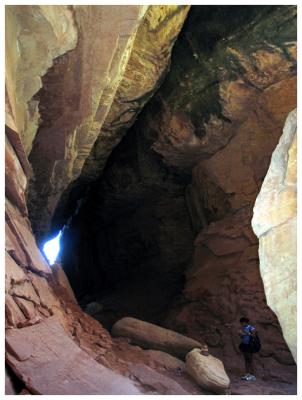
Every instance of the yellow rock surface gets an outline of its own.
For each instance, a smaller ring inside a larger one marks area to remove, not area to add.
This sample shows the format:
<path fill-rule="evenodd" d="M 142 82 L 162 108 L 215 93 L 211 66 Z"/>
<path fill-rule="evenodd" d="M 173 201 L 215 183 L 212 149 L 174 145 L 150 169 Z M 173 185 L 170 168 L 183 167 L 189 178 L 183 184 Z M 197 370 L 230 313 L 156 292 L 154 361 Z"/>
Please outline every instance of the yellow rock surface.
<path fill-rule="evenodd" d="M 296 283 L 297 245 L 296 241 L 297 233 L 297 223 L 296 218 L 297 208 L 296 168 L 297 136 L 296 109 L 289 114 L 286 121 L 283 133 L 272 157 L 270 166 L 255 204 L 252 224 L 254 231 L 259 238 L 259 244 L 260 270 L 263 281 L 268 304 L 276 314 L 280 322 L 284 337 L 295 359 L 297 358 L 296 315 L 297 288 Z"/>

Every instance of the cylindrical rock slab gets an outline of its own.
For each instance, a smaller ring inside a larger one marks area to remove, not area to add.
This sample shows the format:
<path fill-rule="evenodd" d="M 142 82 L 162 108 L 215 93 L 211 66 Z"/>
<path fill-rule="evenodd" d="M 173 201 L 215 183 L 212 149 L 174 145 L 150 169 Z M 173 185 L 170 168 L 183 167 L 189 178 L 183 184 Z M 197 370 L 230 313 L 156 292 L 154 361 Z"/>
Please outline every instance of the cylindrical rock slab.
<path fill-rule="evenodd" d="M 200 350 L 201 349 L 196 348 L 189 352 L 186 357 L 186 372 L 203 388 L 209 391 L 219 394 L 225 394 L 230 386 L 230 382 L 229 378 L 226 373 L 222 362 L 218 359 L 210 355 L 203 355 Z"/>
<path fill-rule="evenodd" d="M 125 317 L 115 323 L 112 328 L 112 335 L 130 338 L 132 344 L 138 345 L 145 349 L 154 349 L 163 351 L 184 359 L 187 353 L 194 348 L 204 348 L 202 344 L 195 340 L 173 331 L 144 321 L 129 317 Z"/>

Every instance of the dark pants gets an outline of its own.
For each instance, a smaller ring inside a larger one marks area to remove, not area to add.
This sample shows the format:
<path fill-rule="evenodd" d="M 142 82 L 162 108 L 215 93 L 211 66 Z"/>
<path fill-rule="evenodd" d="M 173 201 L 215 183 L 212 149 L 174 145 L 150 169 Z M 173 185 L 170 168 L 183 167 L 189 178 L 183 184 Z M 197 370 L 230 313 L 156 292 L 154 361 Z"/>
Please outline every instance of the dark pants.
<path fill-rule="evenodd" d="M 244 345 L 246 344 L 241 343 L 239 347 L 243 355 L 245 363 L 245 369 L 247 374 L 251 374 L 254 375 L 253 356 L 253 354 L 251 350 L 249 345 Z"/>

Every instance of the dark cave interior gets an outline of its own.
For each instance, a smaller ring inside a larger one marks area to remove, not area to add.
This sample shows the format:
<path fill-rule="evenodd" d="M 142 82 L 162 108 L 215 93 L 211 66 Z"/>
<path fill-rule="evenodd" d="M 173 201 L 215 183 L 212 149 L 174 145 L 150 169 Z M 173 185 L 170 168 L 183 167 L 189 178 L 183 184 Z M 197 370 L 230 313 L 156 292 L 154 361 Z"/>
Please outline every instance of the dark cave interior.
<path fill-rule="evenodd" d="M 145 107 L 130 130 L 113 150 L 102 173 L 95 181 L 87 183 L 79 178 L 77 184 L 69 195 L 63 214 L 59 206 L 53 220 L 53 232 L 64 222 L 68 221 L 62 240 L 61 262 L 79 301 L 84 310 L 91 301 L 99 303 L 94 316 L 108 328 L 120 317 L 130 315 L 152 322 L 165 324 L 165 320 L 174 304 L 182 302 L 186 270 L 191 266 L 196 235 L 213 221 L 222 219 L 230 210 L 233 193 L 227 193 L 203 171 L 204 185 L 196 199 L 196 189 L 192 183 L 192 168 L 201 161 L 209 159 L 216 151 L 226 146 L 238 127 L 221 105 L 219 90 L 221 79 L 236 79 L 242 72 L 237 60 L 226 54 L 228 47 L 236 42 L 239 51 L 248 52 L 263 47 L 263 31 L 267 32 L 267 21 L 284 17 L 286 29 L 268 37 L 274 44 L 282 43 L 294 34 L 285 12 L 279 7 L 235 6 L 193 6 L 173 49 L 171 63 L 161 87 Z M 212 114 L 228 127 L 228 134 L 203 149 L 181 145 L 182 131 L 193 130 L 193 135 L 200 140 L 206 137 L 205 128 Z M 260 186 L 269 162 L 268 156 L 257 178 Z M 180 138 L 175 138 L 175 147 L 173 141 L 173 119 L 176 114 L 176 127 L 180 132 Z M 160 140 L 166 129 L 171 131 L 172 138 Z M 31 156 L 34 162 L 34 149 Z M 166 120 L 171 122 L 169 127 Z"/>
<path fill-rule="evenodd" d="M 103 309 L 98 317 L 106 327 L 122 316 L 130 315 L 158 323 L 163 320 L 174 298 L 180 295 L 183 288 L 184 272 L 193 253 L 193 231 L 185 199 L 185 187 L 190 181 L 190 176 L 164 164 L 160 157 L 151 147 L 152 142 L 145 137 L 142 131 L 138 129 L 139 121 L 136 125 L 113 151 L 108 161 L 103 174 L 99 180 L 90 187 L 89 193 L 78 214 L 72 220 L 70 227 L 64 231 L 63 240 L 62 264 L 81 305 L 96 301 L 103 305 Z"/>

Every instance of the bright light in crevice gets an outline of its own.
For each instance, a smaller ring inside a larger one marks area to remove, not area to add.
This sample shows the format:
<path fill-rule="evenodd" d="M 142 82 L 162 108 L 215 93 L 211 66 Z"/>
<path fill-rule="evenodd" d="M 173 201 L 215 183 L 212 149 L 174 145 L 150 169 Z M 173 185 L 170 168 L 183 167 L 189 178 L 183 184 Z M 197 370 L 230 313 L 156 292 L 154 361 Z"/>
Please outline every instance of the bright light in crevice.
<path fill-rule="evenodd" d="M 62 233 L 63 232 L 59 231 L 58 235 L 52 239 L 46 242 L 43 247 L 43 251 L 47 258 L 51 266 L 52 265 L 55 263 L 60 250 L 60 238 Z"/>

